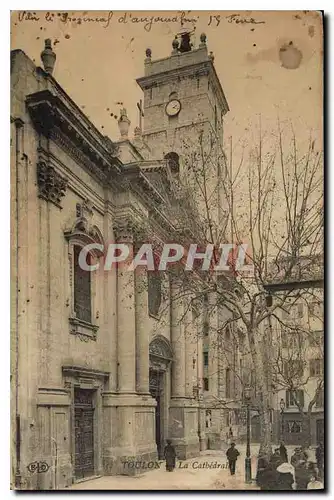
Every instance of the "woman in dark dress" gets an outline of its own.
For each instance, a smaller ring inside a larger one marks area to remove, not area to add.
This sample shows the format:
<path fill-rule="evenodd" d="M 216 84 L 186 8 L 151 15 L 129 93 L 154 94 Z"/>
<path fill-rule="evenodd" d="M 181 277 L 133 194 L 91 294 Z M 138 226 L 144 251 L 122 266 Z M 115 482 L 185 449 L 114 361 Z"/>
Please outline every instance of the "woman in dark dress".
<path fill-rule="evenodd" d="M 176 452 L 174 446 L 171 444 L 171 440 L 167 440 L 167 444 L 165 447 L 164 451 L 164 455 L 166 462 L 166 470 L 170 472 L 174 470 L 176 462 Z"/>
<path fill-rule="evenodd" d="M 282 463 L 277 469 L 278 474 L 277 477 L 277 487 L 274 489 L 277 490 L 284 491 L 293 490 L 294 478 L 294 468 L 291 464 L 287 463 Z"/>
<path fill-rule="evenodd" d="M 295 467 L 295 474 L 296 490 L 307 490 L 307 486 L 310 480 L 311 474 L 309 470 L 308 469 L 307 464 L 305 461 L 301 460 L 299 461 L 298 461 Z"/>
<path fill-rule="evenodd" d="M 288 457 L 287 450 L 283 442 L 280 443 L 279 451 L 282 462 L 283 463 L 288 462 Z"/>

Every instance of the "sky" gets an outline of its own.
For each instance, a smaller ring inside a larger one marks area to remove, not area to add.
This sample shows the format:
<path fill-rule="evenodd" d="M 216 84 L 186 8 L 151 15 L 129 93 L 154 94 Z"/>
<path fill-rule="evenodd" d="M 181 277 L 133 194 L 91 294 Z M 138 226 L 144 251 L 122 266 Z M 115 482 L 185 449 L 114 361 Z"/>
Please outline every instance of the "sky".
<path fill-rule="evenodd" d="M 138 113 L 136 104 L 143 95 L 135 80 L 144 74 L 145 49 L 149 47 L 152 51 L 152 60 L 170 56 L 174 36 L 182 28 L 194 28 L 193 43 L 198 46 L 201 32 L 206 32 L 208 50 L 213 52 L 215 67 L 225 93 L 230 109 L 225 119 L 225 137 L 233 136 L 234 143 L 254 135 L 260 116 L 263 131 L 275 129 L 278 117 L 282 123 L 292 122 L 299 139 L 304 140 L 312 129 L 315 136 L 322 139 L 322 21 L 320 13 L 309 11 L 229 11 L 212 12 L 208 11 L 130 12 L 114 11 L 56 12 L 37 11 L 13 12 L 11 16 L 11 48 L 23 50 L 37 65 L 41 65 L 40 55 L 46 38 L 51 38 L 57 58 L 53 76 L 101 132 L 116 141 L 119 137 L 117 122 L 111 113 L 119 115 L 119 102 L 123 102 L 131 122 L 130 134 L 138 123 Z"/>

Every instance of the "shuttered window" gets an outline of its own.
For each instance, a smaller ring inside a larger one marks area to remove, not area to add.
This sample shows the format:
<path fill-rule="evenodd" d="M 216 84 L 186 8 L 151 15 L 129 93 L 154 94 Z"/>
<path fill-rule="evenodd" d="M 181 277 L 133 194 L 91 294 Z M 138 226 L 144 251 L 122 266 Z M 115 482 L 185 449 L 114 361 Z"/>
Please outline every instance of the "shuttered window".
<path fill-rule="evenodd" d="M 297 406 L 296 401 L 302 406 L 300 407 L 304 407 L 304 391 L 302 390 L 296 390 L 294 391 L 286 391 L 286 407 L 295 407 Z"/>
<path fill-rule="evenodd" d="M 82 269 L 79 264 L 79 256 L 82 249 L 80 246 L 74 246 L 74 308 L 77 318 L 87 322 L 91 322 L 91 272 L 86 270 Z M 90 255 L 87 255 L 87 264 L 90 265 Z"/>
<path fill-rule="evenodd" d="M 320 359 L 311 359 L 310 362 L 310 376 L 313 377 L 319 376 L 323 374 L 323 361 Z"/>

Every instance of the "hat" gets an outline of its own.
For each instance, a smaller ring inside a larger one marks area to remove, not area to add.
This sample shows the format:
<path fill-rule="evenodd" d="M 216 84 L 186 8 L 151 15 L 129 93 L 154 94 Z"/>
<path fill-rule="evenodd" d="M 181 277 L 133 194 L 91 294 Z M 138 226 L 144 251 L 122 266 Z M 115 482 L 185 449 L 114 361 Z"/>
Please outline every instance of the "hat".
<path fill-rule="evenodd" d="M 277 467 L 277 472 L 282 473 L 289 473 L 294 474 L 294 467 L 290 464 L 286 462 Z"/>

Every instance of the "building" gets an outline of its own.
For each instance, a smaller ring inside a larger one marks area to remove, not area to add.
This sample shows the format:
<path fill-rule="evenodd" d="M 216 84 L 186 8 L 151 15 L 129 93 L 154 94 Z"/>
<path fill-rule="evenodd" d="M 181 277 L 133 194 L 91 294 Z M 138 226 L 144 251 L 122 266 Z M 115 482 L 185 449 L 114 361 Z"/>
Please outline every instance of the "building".
<path fill-rule="evenodd" d="M 273 346 L 272 370 L 273 390 L 273 435 L 277 443 L 282 440 L 289 445 L 309 445 L 314 446 L 324 439 L 324 318 L 323 311 L 324 299 L 322 278 L 315 275 L 313 279 L 305 280 L 301 279 L 291 282 L 270 284 L 267 288 L 272 297 L 285 297 L 286 306 L 277 313 L 280 319 L 272 318 L 268 325 L 272 332 Z"/>
<path fill-rule="evenodd" d="M 184 148 L 189 140 L 197 140 L 199 131 L 218 157 L 222 155 L 223 118 L 228 106 L 203 34 L 199 47 L 191 49 L 184 35 L 173 41 L 171 56 L 153 61 L 151 50 L 147 48 L 144 76 L 136 80 L 145 94 L 133 140 L 128 139 L 130 123 L 125 109 L 121 110 L 119 121 L 120 140 L 114 141 L 100 133 L 52 76 L 56 56 L 48 39 L 41 55 L 44 68 L 37 67 L 21 49 L 11 52 L 11 244 L 12 252 L 11 275 L 11 357 L 12 479 L 18 489 L 55 489 L 65 487 L 82 478 L 117 473 L 133 474 L 139 471 L 126 466 L 130 458 L 148 462 L 160 457 L 167 437 L 172 438 L 180 458 L 195 456 L 208 445 L 208 436 L 219 448 L 219 440 L 226 435 L 219 409 L 211 402 L 219 397 L 217 344 L 212 341 L 207 364 L 203 348 L 205 305 L 200 304 L 198 313 L 194 314 L 179 293 L 182 283 L 166 273 L 134 271 L 126 274 L 120 265 L 104 272 L 102 248 L 110 242 L 125 242 L 134 253 L 137 241 L 151 241 L 159 247 L 163 241 L 177 240 L 177 213 L 174 219 L 166 217 L 160 188 L 168 189 L 168 175 L 185 175 Z M 92 245 L 88 260 L 101 265 L 92 273 L 83 270 L 79 263 L 80 250 L 87 245 Z M 218 311 L 210 315 L 210 321 L 218 323 Z M 203 371 L 206 364 L 210 372 L 206 378 Z M 209 390 L 205 392 L 205 379 L 209 379 Z M 43 468 L 44 474 L 36 473 L 36 468 Z"/>

